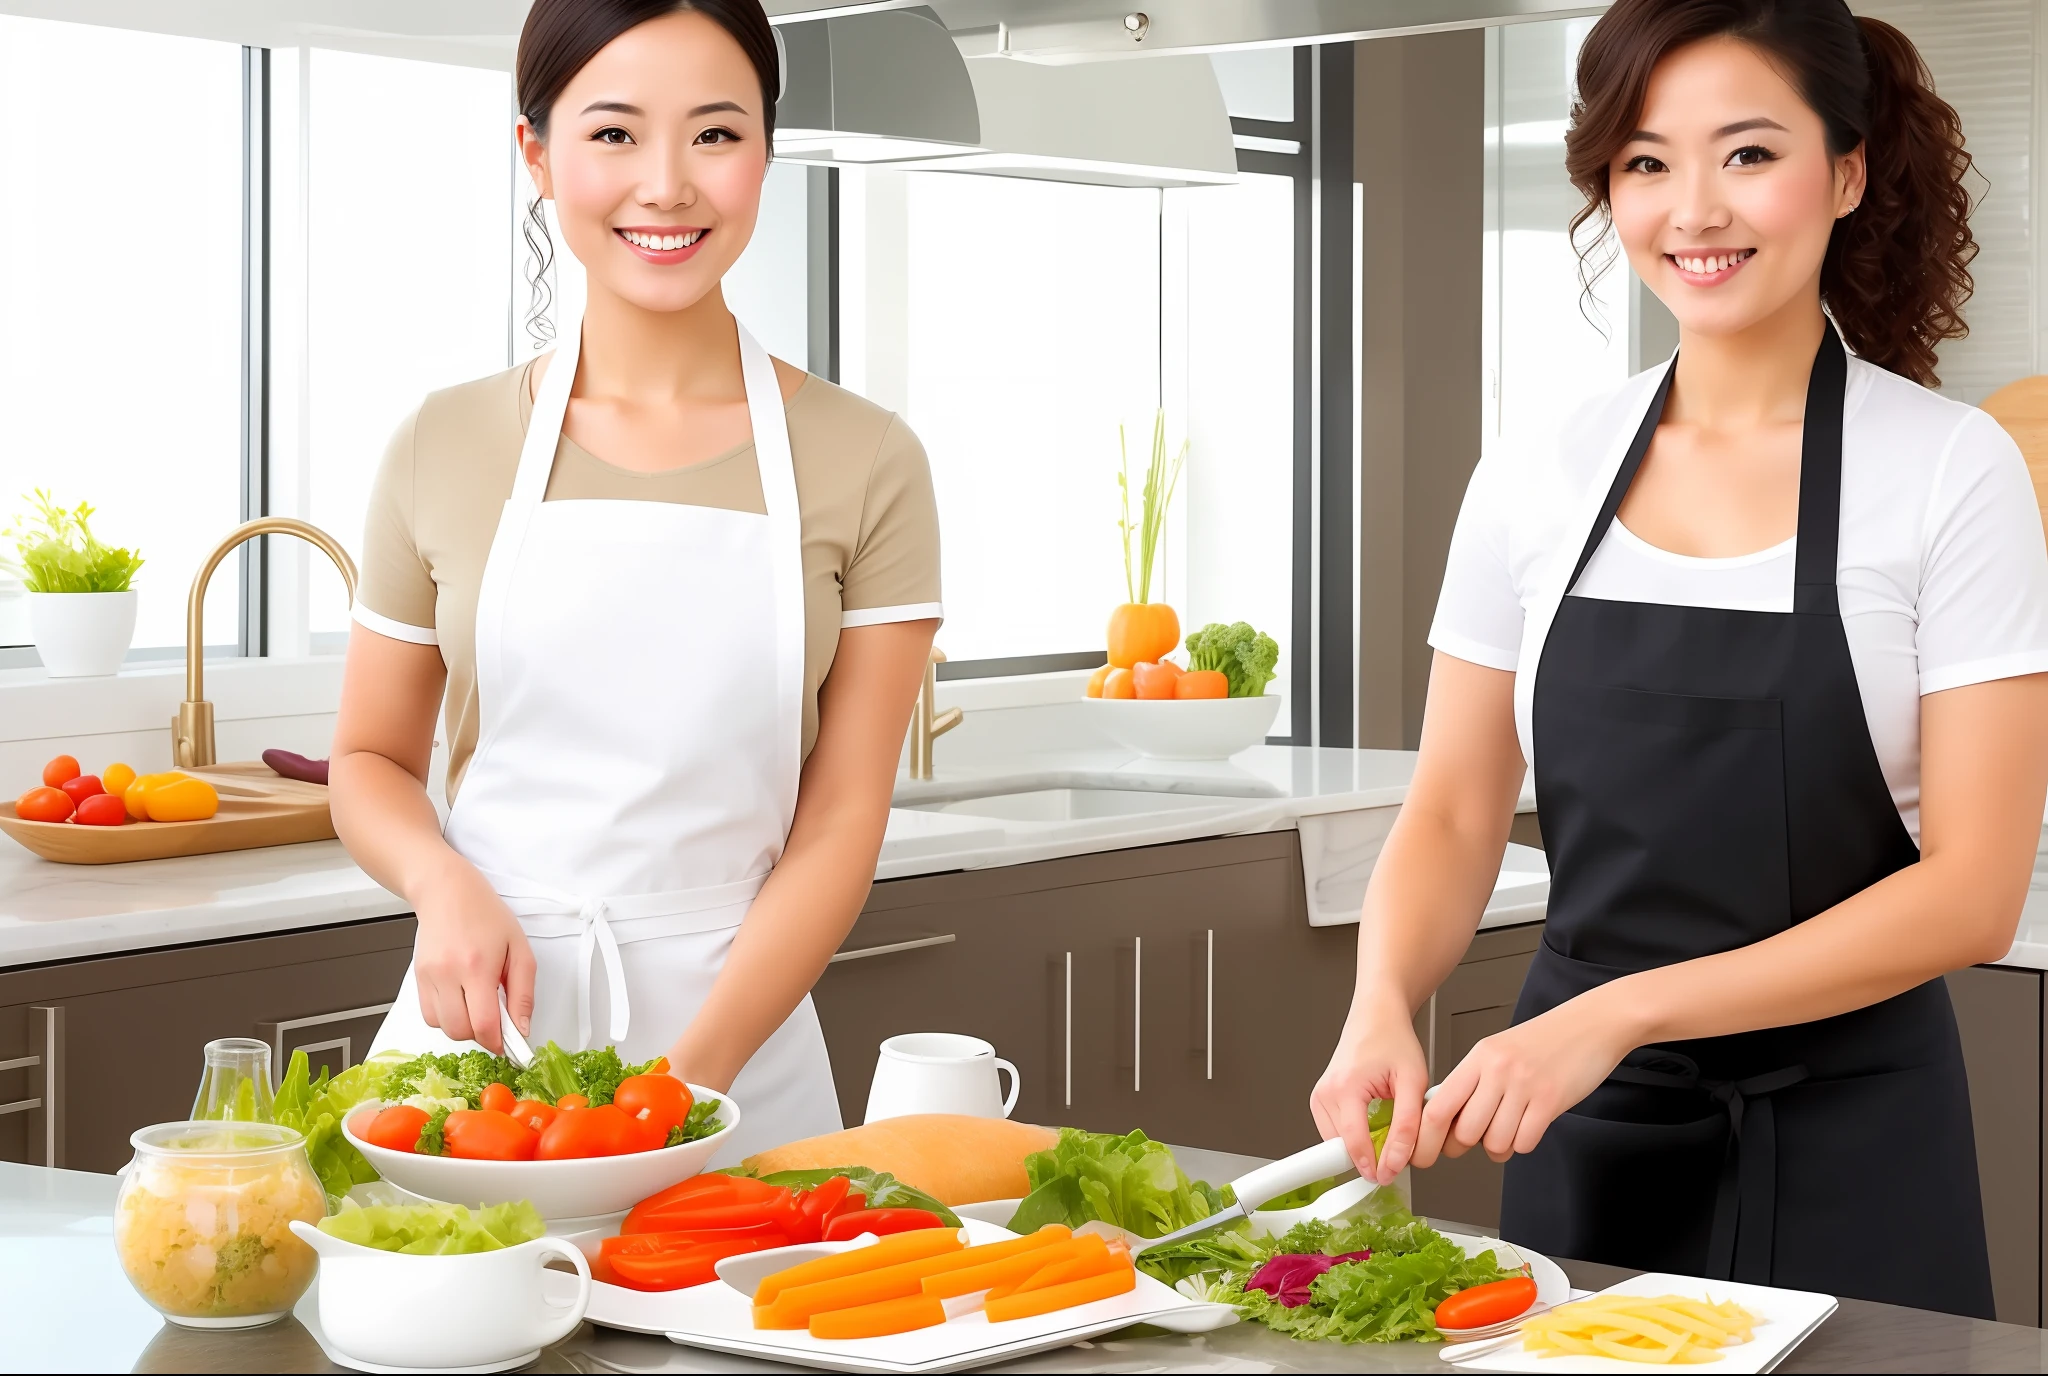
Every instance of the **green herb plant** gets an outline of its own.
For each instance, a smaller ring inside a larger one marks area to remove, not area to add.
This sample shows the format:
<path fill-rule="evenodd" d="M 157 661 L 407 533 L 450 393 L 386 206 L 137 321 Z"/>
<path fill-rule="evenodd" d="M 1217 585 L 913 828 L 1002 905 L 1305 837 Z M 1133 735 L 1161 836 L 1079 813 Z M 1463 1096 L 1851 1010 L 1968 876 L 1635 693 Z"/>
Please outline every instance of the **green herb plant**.
<path fill-rule="evenodd" d="M 1121 511 L 1118 527 L 1122 539 L 1128 603 L 1148 603 L 1153 571 L 1164 535 L 1166 515 L 1184 465 L 1189 446 L 1186 440 L 1169 463 L 1167 456 L 1164 415 L 1160 410 L 1155 416 L 1150 458 L 1142 481 L 1139 521 L 1132 523 L 1130 470 L 1127 439 L 1123 425 L 1118 427 L 1121 467 L 1118 477 Z M 1135 534 L 1138 546 L 1134 579 L 1132 543 Z"/>
<path fill-rule="evenodd" d="M 47 491 L 38 489 L 22 499 L 36 508 L 30 516 L 16 518 L 16 525 L 0 534 L 15 541 L 17 560 L 9 562 L 19 569 L 24 588 L 32 593 L 112 593 L 129 591 L 133 576 L 144 562 L 136 551 L 106 545 L 93 536 L 88 522 L 96 510 L 83 501 L 71 510 L 58 506 Z"/>

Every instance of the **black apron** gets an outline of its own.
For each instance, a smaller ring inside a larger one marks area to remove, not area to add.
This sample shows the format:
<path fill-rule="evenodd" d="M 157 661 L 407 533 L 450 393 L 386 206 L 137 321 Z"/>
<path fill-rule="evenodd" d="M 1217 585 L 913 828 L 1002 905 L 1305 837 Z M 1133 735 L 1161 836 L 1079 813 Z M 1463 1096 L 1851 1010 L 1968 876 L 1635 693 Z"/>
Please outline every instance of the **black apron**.
<path fill-rule="evenodd" d="M 1830 327 L 1809 379 L 1800 475 L 1794 609 L 1791 615 L 1562 596 L 1536 669 L 1532 718 L 1537 800 L 1551 872 L 1546 929 L 1514 1014 L 1519 1023 L 1620 975 L 1743 947 L 1824 911 L 1920 858 L 1896 810 L 1870 739 L 1835 591 L 1846 355 Z M 1992 1318 L 1992 1297 L 1965 1070 L 1947 988 L 1940 978 L 1875 1005 L 1815 1022 L 1639 1049 L 1506 1170 L 1502 1235 L 1560 1257 L 1764 1284 Z M 1667 370 L 1564 587 L 1568 595 L 1609 528 L 1657 429 L 1672 380 Z"/>

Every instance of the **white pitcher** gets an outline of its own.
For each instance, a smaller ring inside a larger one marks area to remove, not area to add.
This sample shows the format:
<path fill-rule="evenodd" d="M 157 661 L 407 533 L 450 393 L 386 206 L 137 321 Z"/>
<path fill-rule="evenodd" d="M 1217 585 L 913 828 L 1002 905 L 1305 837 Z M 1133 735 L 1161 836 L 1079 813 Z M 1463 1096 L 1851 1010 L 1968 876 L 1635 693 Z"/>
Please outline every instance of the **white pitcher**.
<path fill-rule="evenodd" d="M 1007 1119 L 1017 1102 L 1021 1082 L 1015 1065 L 997 1056 L 992 1044 L 974 1037 L 948 1033 L 914 1033 L 895 1036 L 882 1042 L 864 1121 L 868 1122 L 914 1114 L 940 1113 Z M 998 1072 L 1007 1072 L 1010 1080 L 1007 1098 L 1001 1092 Z"/>
<path fill-rule="evenodd" d="M 499 1370 L 534 1359 L 541 1349 L 565 1338 L 581 1322 L 588 1307 L 592 1284 L 588 1261 L 576 1246 L 549 1235 L 510 1248 L 469 1254 L 425 1256 L 382 1251 L 332 1237 L 316 1227 L 295 1220 L 290 1227 L 321 1256 L 317 1282 L 320 1327 L 333 1355 L 346 1364 L 379 1368 Z M 549 1304 L 543 1279 L 548 1260 L 566 1260 L 577 1269 L 577 1294 L 569 1305 Z"/>

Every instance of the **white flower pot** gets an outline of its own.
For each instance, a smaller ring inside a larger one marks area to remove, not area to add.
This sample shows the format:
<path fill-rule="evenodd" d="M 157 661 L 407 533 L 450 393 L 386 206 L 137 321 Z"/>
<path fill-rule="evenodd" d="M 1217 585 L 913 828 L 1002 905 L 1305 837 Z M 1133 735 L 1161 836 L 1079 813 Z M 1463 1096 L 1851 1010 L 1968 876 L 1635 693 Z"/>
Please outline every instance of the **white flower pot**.
<path fill-rule="evenodd" d="M 137 593 L 133 590 L 113 593 L 27 593 L 31 638 L 50 677 L 110 676 L 118 672 L 132 639 L 137 615 Z"/>

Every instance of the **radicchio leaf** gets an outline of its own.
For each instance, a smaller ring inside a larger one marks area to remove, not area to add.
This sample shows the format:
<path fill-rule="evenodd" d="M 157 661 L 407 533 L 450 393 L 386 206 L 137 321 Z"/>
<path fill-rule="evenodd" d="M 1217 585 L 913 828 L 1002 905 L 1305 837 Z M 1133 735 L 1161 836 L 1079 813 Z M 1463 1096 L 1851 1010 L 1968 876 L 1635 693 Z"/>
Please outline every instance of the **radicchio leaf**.
<path fill-rule="evenodd" d="M 1371 1255 L 1369 1249 L 1333 1256 L 1321 1254 L 1283 1254 L 1274 1256 L 1258 1268 L 1245 1282 L 1245 1289 L 1264 1291 L 1282 1305 L 1290 1308 L 1309 1303 L 1313 1282 L 1338 1264 L 1368 1260 Z"/>

